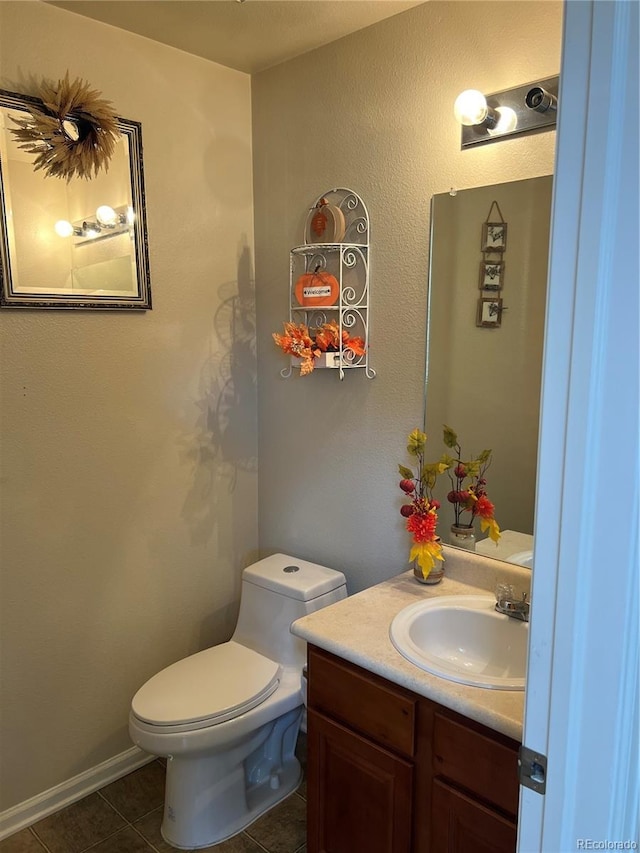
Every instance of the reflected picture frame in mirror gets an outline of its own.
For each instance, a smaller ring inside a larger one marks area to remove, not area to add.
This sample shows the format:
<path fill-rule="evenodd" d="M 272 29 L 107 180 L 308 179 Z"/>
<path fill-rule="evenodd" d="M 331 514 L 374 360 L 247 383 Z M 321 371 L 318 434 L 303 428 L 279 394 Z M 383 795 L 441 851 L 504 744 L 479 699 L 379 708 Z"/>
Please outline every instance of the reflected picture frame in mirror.
<path fill-rule="evenodd" d="M 148 310 L 152 308 L 145 198 L 141 123 L 117 117 L 120 139 L 107 170 L 103 170 L 89 181 L 76 177 L 68 181 L 33 170 L 33 155 L 21 150 L 9 130 L 16 125 L 10 118 L 28 116 L 30 107 L 43 105 L 38 98 L 0 89 L 0 308 L 119 310 Z"/>

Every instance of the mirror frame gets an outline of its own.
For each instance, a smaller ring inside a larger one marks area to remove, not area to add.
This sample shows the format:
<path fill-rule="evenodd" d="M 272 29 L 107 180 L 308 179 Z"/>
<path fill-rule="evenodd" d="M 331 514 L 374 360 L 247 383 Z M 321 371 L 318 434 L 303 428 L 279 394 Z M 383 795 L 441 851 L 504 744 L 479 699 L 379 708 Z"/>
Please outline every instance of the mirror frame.
<path fill-rule="evenodd" d="M 3 165 L 0 158 L 0 308 L 61 309 L 136 310 L 148 310 L 152 308 L 146 217 L 141 123 L 118 117 L 117 122 L 121 134 L 127 139 L 129 162 L 131 201 L 135 216 L 133 227 L 137 291 L 133 297 L 107 295 L 103 296 L 44 292 L 36 296 L 32 292 L 14 290 L 11 270 L 12 260 L 9 248 L 9 234 L 5 201 Z M 31 105 L 42 107 L 43 103 L 39 98 L 0 89 L 0 109 L 27 110 Z"/>

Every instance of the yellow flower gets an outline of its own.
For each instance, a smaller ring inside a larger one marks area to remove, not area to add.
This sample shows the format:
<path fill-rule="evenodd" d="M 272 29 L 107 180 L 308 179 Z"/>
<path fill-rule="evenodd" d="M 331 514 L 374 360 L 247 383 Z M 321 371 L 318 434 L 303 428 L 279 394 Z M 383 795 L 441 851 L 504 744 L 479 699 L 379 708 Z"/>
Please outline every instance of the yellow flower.
<path fill-rule="evenodd" d="M 426 579 L 436 564 L 436 560 L 444 561 L 442 554 L 442 548 L 439 542 L 435 541 L 415 543 L 411 549 L 409 563 L 416 561 L 420 567 L 424 578 Z"/>
<path fill-rule="evenodd" d="M 494 518 L 480 518 L 480 526 L 482 533 L 489 529 L 489 538 L 497 544 L 498 544 L 501 535 L 499 526 Z"/>

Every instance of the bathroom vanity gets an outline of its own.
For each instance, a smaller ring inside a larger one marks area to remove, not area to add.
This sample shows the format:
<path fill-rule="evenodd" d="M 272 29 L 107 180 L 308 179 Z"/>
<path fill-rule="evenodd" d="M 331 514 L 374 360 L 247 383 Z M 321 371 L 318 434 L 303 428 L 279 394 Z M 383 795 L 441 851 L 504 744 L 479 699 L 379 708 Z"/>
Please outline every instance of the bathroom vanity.
<path fill-rule="evenodd" d="M 518 751 L 522 734 L 523 691 L 485 689 L 456 683 L 422 671 L 399 655 L 389 639 L 389 624 L 402 608 L 425 597 L 491 591 L 507 571 L 509 581 L 528 589 L 530 573 L 474 554 L 448 551 L 446 579 L 436 587 L 419 586 L 408 572 L 296 622 L 292 631 L 308 640 L 308 852 L 313 853 L 496 853 L 515 851 L 518 802 Z"/>
<path fill-rule="evenodd" d="M 419 695 L 395 685 L 312 645 L 309 649 L 308 751 L 308 850 L 312 853 L 344 853 L 358 851 L 393 853 L 446 853 L 500 853 L 515 850 L 518 797 L 518 743 Z"/>

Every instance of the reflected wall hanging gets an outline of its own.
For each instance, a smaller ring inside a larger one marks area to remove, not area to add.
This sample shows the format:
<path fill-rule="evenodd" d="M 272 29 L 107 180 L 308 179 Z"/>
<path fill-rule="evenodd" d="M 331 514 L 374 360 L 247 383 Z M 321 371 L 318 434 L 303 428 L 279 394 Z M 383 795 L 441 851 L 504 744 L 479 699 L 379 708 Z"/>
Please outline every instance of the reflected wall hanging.
<path fill-rule="evenodd" d="M 491 204 L 487 217 L 482 227 L 481 248 L 483 259 L 480 263 L 479 289 L 483 292 L 478 301 L 476 323 L 477 327 L 491 327 L 495 328 L 500 326 L 503 312 L 502 300 L 499 296 L 487 297 L 485 293 L 492 293 L 499 294 L 504 284 L 505 263 L 504 256 L 507 245 L 507 226 L 497 201 L 493 200 Z"/>

